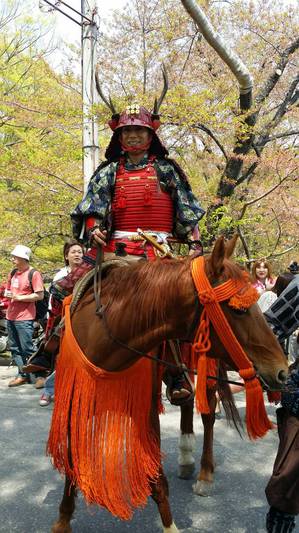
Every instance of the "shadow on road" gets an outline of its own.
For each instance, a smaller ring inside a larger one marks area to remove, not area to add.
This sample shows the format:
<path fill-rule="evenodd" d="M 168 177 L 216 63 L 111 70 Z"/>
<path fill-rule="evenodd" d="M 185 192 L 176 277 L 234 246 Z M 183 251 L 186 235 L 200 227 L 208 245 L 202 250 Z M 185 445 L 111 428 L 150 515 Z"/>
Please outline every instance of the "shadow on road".
<path fill-rule="evenodd" d="M 179 409 L 168 405 L 166 415 L 161 416 L 163 450 L 165 454 L 164 465 L 169 484 L 171 505 L 175 521 L 181 533 L 254 533 L 264 531 L 264 519 L 267 508 L 264 489 L 271 472 L 277 445 L 277 432 L 271 432 L 260 442 L 249 442 L 247 438 L 240 439 L 236 431 L 228 427 L 223 419 L 217 421 L 215 429 L 215 457 L 217 464 L 214 486 L 209 497 L 202 498 L 193 494 L 192 489 L 193 480 L 184 481 L 177 478 L 177 446 L 179 422 Z M 0 423 L 2 460 L 1 458 L 0 533 L 48 533 L 58 514 L 58 508 L 63 490 L 63 480 L 52 468 L 50 461 L 45 455 L 45 448 L 52 407 L 42 408 L 38 405 L 39 392 L 30 384 L 16 389 L 8 389 L 7 382 L 14 374 L 13 369 L 0 368 L 0 396 L 1 406 Z M 160 521 L 155 503 L 150 500 L 145 509 L 136 511 L 131 522 L 123 522 L 111 516 L 107 511 L 92 507 L 88 508 L 80 495 L 77 501 L 77 508 L 72 525 L 74 533 L 137 533 L 161 533 Z M 197 446 L 197 466 L 199 464 L 202 429 L 199 416 L 196 420 Z M 241 395 L 240 406 L 242 416 L 245 412 Z M 269 406 L 269 411 L 274 417 L 274 409 Z"/>

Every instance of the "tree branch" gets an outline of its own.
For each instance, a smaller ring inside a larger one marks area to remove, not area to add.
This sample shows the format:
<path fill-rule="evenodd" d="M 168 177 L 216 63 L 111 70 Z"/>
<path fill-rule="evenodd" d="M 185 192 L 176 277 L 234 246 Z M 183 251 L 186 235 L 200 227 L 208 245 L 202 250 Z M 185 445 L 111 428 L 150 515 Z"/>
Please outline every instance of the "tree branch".
<path fill-rule="evenodd" d="M 45 174 L 50 177 L 52 177 L 65 185 L 70 188 L 78 192 L 83 192 L 83 190 L 78 188 L 65 180 L 62 178 L 56 175 L 45 169 L 40 169 L 42 168 L 35 167 L 35 170 L 37 170 L 43 174 Z"/>
<path fill-rule="evenodd" d="M 194 123 L 189 125 L 191 128 L 198 129 L 206 133 L 215 143 L 221 151 L 227 161 L 227 155 L 225 150 L 223 146 L 219 141 L 215 135 L 209 128 L 202 124 L 198 123 Z M 166 124 L 174 126 L 181 126 L 181 124 L 177 122 L 168 121 Z"/>
<path fill-rule="evenodd" d="M 274 209 L 272 207 L 271 209 L 274 215 L 274 217 L 278 227 L 278 233 L 276 241 L 274 245 L 273 250 L 271 254 L 272 256 L 273 254 L 273 253 L 276 249 L 278 245 L 282 234 L 281 227 L 279 220 Z"/>
<path fill-rule="evenodd" d="M 263 87 L 258 94 L 255 99 L 255 103 L 259 105 L 263 103 L 272 91 L 279 80 L 285 69 L 287 65 L 289 60 L 289 56 L 295 52 L 299 47 L 299 38 L 296 38 L 290 45 L 285 48 L 281 54 L 280 60 L 278 61 L 271 74 L 266 81 Z"/>
<path fill-rule="evenodd" d="M 299 241 L 298 240 L 295 244 L 281 252 L 280 252 L 273 254 L 269 255 L 266 259 L 275 257 L 279 257 L 288 253 L 294 249 L 299 245 Z"/>
<path fill-rule="evenodd" d="M 248 260 L 250 259 L 250 255 L 249 248 L 246 241 L 242 231 L 240 227 L 238 225 L 237 230 L 237 231 L 239 235 L 241 241 L 245 252 L 245 254 Z"/>
<path fill-rule="evenodd" d="M 272 74 L 269 76 L 260 92 L 255 99 L 255 112 L 244 117 L 244 122 L 248 127 L 248 135 L 241 139 L 237 137 L 232 156 L 228 159 L 226 167 L 218 187 L 217 194 L 218 198 L 223 199 L 232 195 L 234 190 L 237 185 L 245 180 L 245 175 L 240 178 L 240 175 L 244 160 L 243 156 L 250 152 L 254 145 L 257 147 L 253 133 L 253 127 L 256 123 L 260 112 L 261 106 L 269 95 L 276 85 L 288 63 L 290 57 L 299 47 L 299 37 L 283 50 L 279 60 L 273 70 Z M 290 93 L 293 98 L 295 78 L 288 92 L 288 102 L 291 102 Z M 272 128 L 275 123 L 271 120 Z M 283 109 L 287 108 L 282 107 L 280 113 Z M 257 161 L 254 168 L 258 165 Z"/>
<path fill-rule="evenodd" d="M 259 196 L 245 203 L 244 204 L 242 208 L 240 216 L 239 215 L 238 220 L 242 219 L 246 211 L 249 206 L 253 205 L 264 198 L 270 194 L 275 190 L 285 181 L 290 177 L 288 175 L 283 178 L 280 179 L 278 183 L 273 186 L 265 192 Z"/>
<path fill-rule="evenodd" d="M 268 136 L 268 137 L 265 141 L 265 143 L 267 143 L 277 139 L 282 138 L 288 137 L 293 135 L 297 135 L 299 134 L 299 130 L 290 130 L 290 131 L 278 133 L 274 135 Z"/>
<path fill-rule="evenodd" d="M 296 102 L 299 96 L 299 91 L 296 91 L 296 88 L 299 82 L 299 73 L 291 83 L 283 101 L 279 106 L 273 118 L 268 123 L 264 128 L 264 132 L 255 143 L 256 147 L 258 147 L 260 151 L 265 145 L 269 136 L 269 131 L 274 129 L 278 125 L 289 108 L 290 101 Z"/>

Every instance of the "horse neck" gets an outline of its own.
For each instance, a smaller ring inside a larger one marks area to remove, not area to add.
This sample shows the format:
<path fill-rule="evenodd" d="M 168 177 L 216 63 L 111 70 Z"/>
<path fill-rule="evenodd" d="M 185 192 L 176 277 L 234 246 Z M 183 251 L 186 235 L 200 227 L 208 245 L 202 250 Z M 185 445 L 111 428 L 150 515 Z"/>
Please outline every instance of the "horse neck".
<path fill-rule="evenodd" d="M 86 349 L 86 356 L 96 365 L 109 370 L 116 370 L 125 368 L 131 365 L 139 357 L 131 348 L 144 352 L 152 351 L 165 340 L 175 338 L 184 339 L 195 317 L 195 290 L 189 268 L 179 269 L 177 276 L 175 266 L 170 277 L 165 276 L 165 282 L 156 281 L 153 276 L 148 277 L 148 282 L 140 291 L 132 289 L 130 293 L 128 286 L 125 294 L 115 290 L 112 298 L 108 291 L 103 293 L 103 299 L 109 301 L 104 320 L 100 320 L 94 314 L 92 294 L 89 298 L 90 300 L 89 306 L 82 307 L 79 322 L 79 313 L 73 317 L 73 324 L 79 345 L 84 346 L 87 328 L 89 332 L 88 336 L 90 340 Z M 86 329 L 82 327 L 82 323 L 86 323 Z M 83 321 L 85 314 L 87 318 Z M 160 269 L 159 273 L 163 275 Z"/>
<path fill-rule="evenodd" d="M 181 339 L 186 338 L 186 334 L 189 330 L 194 320 L 196 310 L 195 301 L 195 290 L 190 271 L 188 268 L 177 277 L 160 285 L 157 291 L 149 292 L 149 298 L 138 302 L 137 308 L 143 317 L 137 312 L 134 319 L 134 307 L 136 310 L 136 303 L 132 305 L 132 311 L 131 316 L 133 321 L 131 331 L 134 338 L 141 337 L 146 346 L 150 345 L 156 346 L 164 340 L 176 338 Z"/>

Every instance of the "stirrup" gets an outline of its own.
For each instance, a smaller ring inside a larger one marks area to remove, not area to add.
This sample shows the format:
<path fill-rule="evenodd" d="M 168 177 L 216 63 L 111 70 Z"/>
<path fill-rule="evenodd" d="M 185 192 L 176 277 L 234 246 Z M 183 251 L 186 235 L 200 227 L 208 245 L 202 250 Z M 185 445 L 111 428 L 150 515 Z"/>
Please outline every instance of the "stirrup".
<path fill-rule="evenodd" d="M 172 405 L 181 406 L 193 401 L 195 394 L 194 390 L 194 386 L 187 371 L 185 370 L 183 364 L 183 370 L 181 374 L 177 376 L 168 375 L 167 378 L 166 396 L 169 401 Z M 189 394 L 183 397 L 177 398 L 173 397 L 174 391 L 185 391 Z M 186 381 L 189 386 L 188 389 L 185 385 Z"/>
<path fill-rule="evenodd" d="M 41 371 L 50 371 L 54 369 L 54 361 L 59 349 L 60 340 L 58 336 L 53 333 L 46 342 L 42 343 L 37 351 L 28 359 L 27 364 L 23 367 L 25 372 L 29 373 L 33 373 Z M 49 343 L 51 347 L 50 341 L 54 342 L 53 341 L 56 337 L 57 341 L 49 351 L 48 345 Z"/>

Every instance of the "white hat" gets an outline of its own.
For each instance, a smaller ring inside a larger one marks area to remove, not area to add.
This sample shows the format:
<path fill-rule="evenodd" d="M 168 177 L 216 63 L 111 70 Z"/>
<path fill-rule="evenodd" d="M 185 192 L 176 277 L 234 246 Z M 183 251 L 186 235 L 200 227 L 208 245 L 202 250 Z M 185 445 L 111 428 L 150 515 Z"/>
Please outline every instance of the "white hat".
<path fill-rule="evenodd" d="M 22 258 L 28 261 L 30 260 L 31 250 L 29 247 L 22 245 L 16 245 L 14 249 L 11 253 L 11 255 L 21 258 Z"/>

